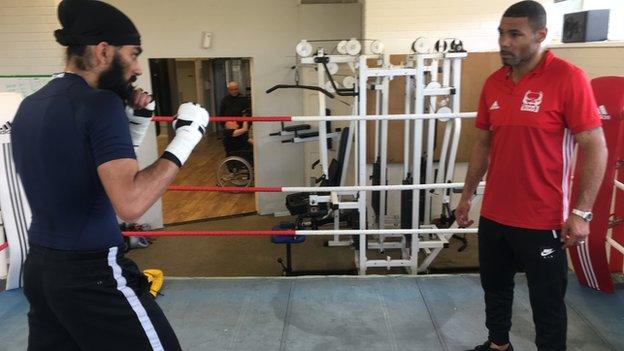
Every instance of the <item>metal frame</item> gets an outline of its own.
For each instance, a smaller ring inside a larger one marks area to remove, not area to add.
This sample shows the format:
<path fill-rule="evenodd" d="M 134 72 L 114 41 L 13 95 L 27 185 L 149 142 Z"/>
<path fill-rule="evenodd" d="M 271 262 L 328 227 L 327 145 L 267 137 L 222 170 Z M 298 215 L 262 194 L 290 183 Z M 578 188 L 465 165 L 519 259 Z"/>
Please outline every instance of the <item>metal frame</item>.
<path fill-rule="evenodd" d="M 321 49 L 313 56 L 300 59 L 301 65 L 315 65 L 317 73 L 317 84 L 319 88 L 325 88 L 326 80 L 326 63 L 345 64 L 353 65 L 357 58 L 349 55 L 325 55 L 324 50 Z M 349 201 L 343 201 L 341 194 L 333 191 L 331 196 L 326 196 L 310 195 L 310 205 L 314 205 L 323 202 L 332 204 L 335 210 L 332 210 L 333 222 L 334 229 L 339 229 L 340 225 L 340 209 L 358 209 L 357 202 Z M 340 133 L 328 133 L 325 122 L 319 122 L 318 127 L 319 133 L 319 137 L 306 138 L 305 141 L 319 140 L 319 157 L 322 168 L 322 176 L 328 177 L 329 161 L 327 143 L 327 137 L 337 137 L 341 135 Z M 352 121 L 350 125 L 344 161 L 340 176 L 340 185 L 344 186 L 346 182 L 347 171 L 350 159 L 351 148 L 355 133 L 355 128 L 356 124 Z M 348 246 L 352 245 L 352 241 L 350 237 L 346 240 L 341 238 L 339 234 L 334 234 L 332 239 L 327 242 L 327 245 L 331 247 Z M 320 91 L 318 93 L 319 116 L 326 116 L 325 112 L 327 103 L 326 99 L 327 95 Z M 354 105 L 358 105 L 358 97 L 354 95 Z M 354 116 L 357 111 L 357 106 L 352 109 Z M 328 61 L 324 64 L 322 59 Z M 292 140 L 296 143 L 296 138 Z M 332 119 L 329 116 L 327 120 Z M 354 160 L 357 161 L 357 155 Z"/>
<path fill-rule="evenodd" d="M 423 136 L 423 120 L 428 118 L 426 184 L 435 182 L 433 157 L 435 129 L 435 121 L 447 118 L 439 169 L 438 184 L 452 181 L 454 174 L 454 168 L 461 129 L 461 120 L 459 116 L 459 105 L 461 73 L 461 60 L 466 57 L 467 53 L 450 53 L 448 54 L 415 54 L 408 59 L 408 63 L 403 67 L 391 67 L 385 56 L 381 68 L 369 68 L 366 63 L 366 57 L 361 57 L 359 64 L 359 78 L 360 92 L 365 89 L 369 78 L 376 78 L 377 100 L 375 114 L 387 117 L 380 118 L 381 122 L 376 121 L 375 146 L 375 159 L 379 156 L 381 168 L 380 184 L 385 186 L 387 162 L 387 131 L 389 91 L 389 80 L 396 76 L 406 76 L 406 92 L 405 115 L 418 115 L 424 118 L 414 118 L 413 134 L 409 120 L 405 120 L 404 161 L 403 173 L 405 177 L 410 172 L 413 176 L 413 185 L 419 184 Z M 385 231 L 385 206 L 386 190 L 380 191 L 379 217 L 377 223 L 380 232 L 377 242 L 367 242 L 364 235 L 360 234 L 359 246 L 356 256 L 356 261 L 360 274 L 365 274 L 367 267 L 406 267 L 411 274 L 425 271 L 454 233 L 443 234 L 434 226 L 420 226 L 419 209 L 419 201 L 420 189 L 413 188 L 412 228 L 428 229 L 427 234 L 434 234 L 435 239 L 423 241 L 419 235 L 412 235 L 411 248 L 404 236 L 399 236 L 400 241 L 385 242 L 386 238 L 396 237 L 392 230 Z M 359 163 L 360 187 L 365 184 L 366 174 L 366 158 L 365 153 L 366 127 L 365 120 L 371 116 L 366 114 L 366 95 L 360 94 Z M 366 249 L 401 249 L 401 259 L 367 260 Z M 430 106 L 435 107 L 439 96 L 449 95 L 453 119 L 438 113 L 432 107 L 425 116 L 425 99 Z M 364 229 L 367 209 L 366 191 L 360 191 L 360 229 Z M 426 192 L 424 224 L 430 223 L 431 201 L 431 194 Z M 438 68 L 441 60 L 443 70 L 441 87 L 428 87 L 426 83 L 438 81 Z M 421 248 L 427 256 L 419 267 L 418 263 L 418 255 Z M 425 72 L 430 73 L 430 81 L 426 81 Z M 408 162 L 412 146 L 412 163 Z M 443 201 L 450 201 L 450 196 L 446 196 Z"/>
<path fill-rule="evenodd" d="M 339 208 L 357 208 L 359 215 L 359 245 L 356 249 L 356 264 L 360 274 L 365 274 L 368 267 L 383 267 L 404 266 L 413 274 L 426 269 L 444 246 L 452 234 L 443 234 L 433 226 L 420 226 L 421 219 L 425 225 L 429 225 L 432 202 L 432 193 L 425 191 L 425 218 L 419 218 L 419 197 L 424 188 L 420 186 L 421 160 L 423 149 L 424 120 L 428 119 L 426 154 L 426 186 L 436 182 L 437 195 L 443 194 L 443 203 L 450 202 L 451 196 L 445 194 L 454 184 L 443 184 L 452 182 L 461 128 L 461 118 L 472 118 L 475 114 L 460 114 L 460 100 L 461 62 L 468 54 L 457 53 L 411 54 L 403 66 L 390 65 L 389 55 L 361 55 L 357 57 L 345 55 L 325 55 L 322 48 L 313 56 L 300 58 L 301 65 L 316 65 L 319 89 L 325 87 L 325 63 L 349 64 L 353 68 L 357 68 L 358 82 L 356 102 L 358 107 L 354 112 L 358 117 L 352 117 L 347 153 L 350 151 L 351 136 L 355 134 L 355 186 L 352 190 L 357 189 L 357 201 L 342 201 L 340 191 L 334 186 L 329 196 L 310 195 L 310 204 L 322 202 L 331 203 L 334 210 L 334 231 L 339 230 Z M 424 241 L 412 231 L 411 247 L 403 234 L 399 235 L 399 241 L 386 242 L 386 238 L 396 238 L 398 234 L 391 229 L 386 230 L 386 191 L 405 188 L 401 186 L 386 186 L 387 172 L 388 120 L 404 119 L 404 177 L 412 173 L 413 181 L 411 189 L 413 198 L 412 215 L 412 228 L 424 229 L 427 234 L 437 234 L 437 239 Z M 319 91 L 319 117 L 295 116 L 292 121 L 319 121 L 319 152 L 324 176 L 328 177 L 328 167 L 325 120 L 349 120 L 348 116 L 325 117 L 326 95 Z M 366 155 L 367 120 L 374 120 L 375 131 L 374 144 L 374 159 L 380 162 L 380 186 L 368 187 Z M 390 80 L 398 76 L 406 77 L 405 115 L 389 115 Z M 367 198 L 368 188 L 379 189 L 379 214 L 373 226 L 379 231 L 376 241 L 367 241 L 369 204 Z M 438 170 L 438 174 L 435 178 L 433 156 L 436 121 L 446 121 Z M 401 259 L 367 260 L 366 249 L 401 249 Z M 369 79 L 374 79 L 375 98 L 375 115 L 367 115 L 367 92 Z M 446 95 L 450 102 L 452 114 L 439 114 L 435 111 L 438 98 Z M 351 244 L 351 240 L 342 240 L 335 231 L 333 239 L 327 243 L 331 246 L 342 246 Z M 344 185 L 348 164 L 346 160 L 342 170 L 340 186 Z M 418 267 L 418 255 L 421 248 L 427 256 L 422 265 Z M 367 59 L 378 59 L 381 67 L 368 67 Z M 442 65 L 442 76 L 439 80 L 438 67 Z"/>

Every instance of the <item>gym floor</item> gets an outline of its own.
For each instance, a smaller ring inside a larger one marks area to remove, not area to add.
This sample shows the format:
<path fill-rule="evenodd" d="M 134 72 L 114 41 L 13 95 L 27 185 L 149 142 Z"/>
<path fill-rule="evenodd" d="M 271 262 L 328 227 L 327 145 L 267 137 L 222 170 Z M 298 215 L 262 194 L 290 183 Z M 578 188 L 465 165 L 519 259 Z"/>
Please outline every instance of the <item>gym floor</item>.
<path fill-rule="evenodd" d="M 318 351 L 335 350 L 464 350 L 482 342 L 486 336 L 484 324 L 482 292 L 478 275 L 425 276 L 306 277 L 252 278 L 167 278 L 158 300 L 176 332 L 184 350 L 314 350 Z M 620 283 L 616 294 L 604 294 L 578 285 L 575 277 L 571 274 L 567 297 L 568 315 L 568 350 L 582 351 L 624 350 L 624 287 Z M 7 351 L 27 349 L 27 315 L 28 305 L 20 289 L 0 293 L 0 318 L 3 322 L 0 332 L 0 350 Z M 536 350 L 533 342 L 534 334 L 526 281 L 523 275 L 517 275 L 511 340 L 516 350 Z"/>

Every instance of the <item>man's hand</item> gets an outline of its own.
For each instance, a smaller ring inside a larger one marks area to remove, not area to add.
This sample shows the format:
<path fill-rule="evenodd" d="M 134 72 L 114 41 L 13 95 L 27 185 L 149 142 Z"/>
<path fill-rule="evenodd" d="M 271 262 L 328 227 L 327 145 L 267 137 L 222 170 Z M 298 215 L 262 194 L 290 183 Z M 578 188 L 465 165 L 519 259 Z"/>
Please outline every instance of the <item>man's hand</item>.
<path fill-rule="evenodd" d="M 149 127 L 155 108 L 155 103 L 152 96 L 140 89 L 138 89 L 133 92 L 131 100 L 126 107 L 126 114 L 129 120 L 129 126 L 133 145 L 136 149 L 141 144 Z"/>
<path fill-rule="evenodd" d="M 130 99 L 127 103 L 129 107 L 135 110 L 139 110 L 147 107 L 148 104 L 153 101 L 153 96 L 139 88 L 134 90 Z"/>
<path fill-rule="evenodd" d="M 185 163 L 194 148 L 204 135 L 209 121 L 209 116 L 207 111 L 199 105 L 189 102 L 180 105 L 177 115 L 172 124 L 176 134 L 174 138 L 166 149 L 163 157 L 175 163 L 180 167 Z"/>
<path fill-rule="evenodd" d="M 457 207 L 454 212 L 457 224 L 460 228 L 464 228 L 469 227 L 475 222 L 469 219 L 469 213 L 471 205 L 471 200 L 461 199 Z"/>
<path fill-rule="evenodd" d="M 576 215 L 570 214 L 566 222 L 562 225 L 561 234 L 561 239 L 563 243 L 563 248 L 569 248 L 581 244 L 585 243 L 588 237 L 590 230 L 588 222 Z"/>

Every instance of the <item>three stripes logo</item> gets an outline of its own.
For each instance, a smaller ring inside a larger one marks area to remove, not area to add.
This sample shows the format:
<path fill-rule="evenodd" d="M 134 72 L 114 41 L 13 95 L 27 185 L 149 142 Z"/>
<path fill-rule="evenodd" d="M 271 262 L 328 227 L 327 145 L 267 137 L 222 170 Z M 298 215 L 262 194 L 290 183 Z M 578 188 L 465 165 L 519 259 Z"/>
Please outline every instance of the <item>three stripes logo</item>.
<path fill-rule="evenodd" d="M 610 120 L 611 118 L 605 106 L 604 105 L 601 105 L 598 107 L 598 111 L 600 115 L 602 120 Z"/>

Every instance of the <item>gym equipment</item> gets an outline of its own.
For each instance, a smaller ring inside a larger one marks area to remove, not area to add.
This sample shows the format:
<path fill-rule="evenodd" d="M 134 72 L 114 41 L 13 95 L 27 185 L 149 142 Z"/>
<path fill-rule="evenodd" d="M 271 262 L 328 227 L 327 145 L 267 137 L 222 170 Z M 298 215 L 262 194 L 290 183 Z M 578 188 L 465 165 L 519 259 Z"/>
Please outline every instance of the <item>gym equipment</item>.
<path fill-rule="evenodd" d="M 3 225 L 8 245 L 8 257 L 9 266 L 6 283 L 6 289 L 8 290 L 22 287 L 23 267 L 29 247 L 27 231 L 32 215 L 27 199 L 13 162 L 10 135 L 10 124 L 23 97 L 16 93 L 0 93 L 0 116 L 3 126 L 0 135 L 0 172 L 0 208 L 2 209 Z M 0 262 L 6 267 L 5 255 L 7 252 L 6 248 L 0 251 Z M 3 237 L 0 244 L 4 243 Z"/>

